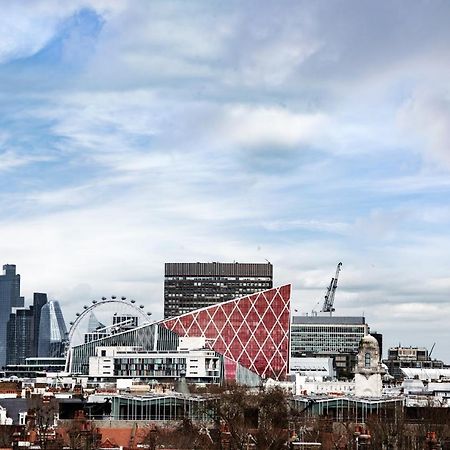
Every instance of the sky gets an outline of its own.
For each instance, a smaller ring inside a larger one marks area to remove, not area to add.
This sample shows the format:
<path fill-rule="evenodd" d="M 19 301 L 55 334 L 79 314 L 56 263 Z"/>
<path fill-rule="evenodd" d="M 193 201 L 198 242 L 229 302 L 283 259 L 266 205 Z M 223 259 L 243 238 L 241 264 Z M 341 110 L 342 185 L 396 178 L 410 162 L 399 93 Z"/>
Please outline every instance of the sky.
<path fill-rule="evenodd" d="M 86 302 L 105 296 L 124 295 L 146 305 L 155 318 L 162 318 L 164 262 L 228 261 L 273 263 L 275 285 L 292 283 L 292 306 L 303 314 L 319 308 L 338 261 L 343 263 L 335 300 L 336 315 L 365 315 L 371 329 L 384 334 L 384 345 L 436 346 L 432 355 L 450 362 L 450 324 L 450 2 L 442 0 L 390 1 L 269 1 L 75 0 L 67 3 L 56 0 L 0 1 L 0 264 L 15 263 L 22 278 L 22 291 L 29 303 L 33 292 L 45 292 L 60 301 L 67 323 Z"/>

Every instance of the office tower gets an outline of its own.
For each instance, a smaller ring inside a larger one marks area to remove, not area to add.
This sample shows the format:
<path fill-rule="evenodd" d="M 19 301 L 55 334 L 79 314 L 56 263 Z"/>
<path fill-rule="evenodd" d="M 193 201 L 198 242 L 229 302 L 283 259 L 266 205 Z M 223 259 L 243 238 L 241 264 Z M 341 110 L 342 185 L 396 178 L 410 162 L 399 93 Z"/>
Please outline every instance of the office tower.
<path fill-rule="evenodd" d="M 8 342 L 6 364 L 24 364 L 26 358 L 32 356 L 33 346 L 33 307 L 29 308 L 13 308 L 13 312 L 10 314 L 7 329 L 7 336 Z"/>
<path fill-rule="evenodd" d="M 61 309 L 58 301 L 50 301 L 42 307 L 41 312 L 39 332 L 38 355 L 40 357 L 59 357 L 63 355 L 67 331 Z"/>
<path fill-rule="evenodd" d="M 38 356 L 39 331 L 40 325 L 40 320 L 42 307 L 47 303 L 47 293 L 34 293 L 33 298 L 33 343 L 32 356 Z"/>
<path fill-rule="evenodd" d="M 250 263 L 198 263 L 165 263 L 164 295 L 164 317 L 169 318 L 201 308 L 272 288 L 273 272 L 273 266 L 269 263 L 260 264 Z"/>
<path fill-rule="evenodd" d="M 7 343 L 8 341 L 6 363 L 10 365 L 24 364 L 27 357 L 37 356 L 39 331 L 39 326 L 41 310 L 47 301 L 47 294 L 43 293 L 34 293 L 33 304 L 28 308 L 23 307 L 19 308 L 12 308 L 7 327 Z"/>
<path fill-rule="evenodd" d="M 291 331 L 291 357 L 312 357 L 316 356 L 321 357 L 327 356 L 333 358 L 335 369 L 338 377 L 353 377 L 353 369 L 356 363 L 356 357 L 361 339 L 369 333 L 369 328 L 363 317 L 316 316 L 295 316 L 292 318 Z"/>
<path fill-rule="evenodd" d="M 3 265 L 3 275 L 0 275 L 0 367 L 2 367 L 6 364 L 7 346 L 7 331 L 10 314 L 13 307 L 23 307 L 24 303 L 24 299 L 20 295 L 20 275 L 16 273 L 16 266 L 11 264 Z"/>

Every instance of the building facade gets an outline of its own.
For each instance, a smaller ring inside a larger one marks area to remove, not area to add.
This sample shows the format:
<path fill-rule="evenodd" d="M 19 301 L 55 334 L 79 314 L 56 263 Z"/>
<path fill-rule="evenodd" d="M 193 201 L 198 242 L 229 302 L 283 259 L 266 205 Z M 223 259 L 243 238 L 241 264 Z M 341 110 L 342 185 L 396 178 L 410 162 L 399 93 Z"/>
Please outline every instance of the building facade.
<path fill-rule="evenodd" d="M 50 301 L 41 308 L 39 332 L 38 353 L 38 357 L 58 357 L 63 356 L 67 331 L 62 312 L 58 301 Z"/>
<path fill-rule="evenodd" d="M 273 266 L 269 263 L 264 264 L 244 263 L 201 263 L 165 263 L 164 293 L 164 317 L 169 318 L 201 308 L 268 289 L 272 288 L 273 278 Z"/>
<path fill-rule="evenodd" d="M 13 308 L 13 312 L 10 314 L 7 329 L 7 336 L 8 342 L 6 363 L 9 365 L 14 364 L 24 364 L 26 358 L 32 356 L 33 352 L 33 307 L 28 308 Z"/>
<path fill-rule="evenodd" d="M 34 293 L 33 304 L 28 308 L 12 308 L 7 327 L 7 358 L 6 363 L 9 365 L 19 365 L 25 363 L 26 358 L 37 356 L 38 351 L 39 329 L 41 310 L 43 306 L 47 303 L 47 295 L 44 293 Z"/>
<path fill-rule="evenodd" d="M 185 338 L 203 338 L 207 349 L 212 350 L 223 357 L 223 377 L 229 381 L 246 380 L 245 384 L 250 384 L 265 378 L 285 380 L 289 371 L 290 301 L 290 284 L 207 307 L 176 317 L 145 325 L 75 346 L 68 351 L 67 372 L 74 374 L 89 374 L 89 358 L 97 355 L 97 349 L 101 347 L 138 347 L 140 352 L 168 352 L 184 348 L 180 343 Z"/>
<path fill-rule="evenodd" d="M 329 356 L 333 358 L 337 376 L 347 378 L 352 377 L 353 369 L 356 363 L 356 357 L 361 339 L 369 333 L 369 328 L 363 317 L 311 316 L 294 316 L 292 320 L 291 331 L 291 357 L 317 356 L 322 357 Z"/>
<path fill-rule="evenodd" d="M 20 275 L 16 273 L 16 266 L 11 264 L 3 265 L 3 275 L 0 275 L 0 367 L 5 366 L 7 358 L 7 344 L 8 322 L 12 308 L 19 308 L 24 306 L 24 298 L 20 296 Z"/>
<path fill-rule="evenodd" d="M 225 373 L 226 379 L 233 379 L 238 365 L 243 366 L 263 378 L 271 378 L 284 381 L 289 371 L 290 298 L 290 285 L 286 285 L 197 310 L 174 318 L 164 320 L 161 324 L 182 337 L 202 337 L 206 339 L 211 348 L 224 356 Z"/>
<path fill-rule="evenodd" d="M 218 383 L 221 379 L 221 356 L 213 351 L 205 348 L 197 349 L 190 349 L 167 352 L 154 352 L 144 351 L 134 347 L 96 347 L 97 355 L 89 358 L 89 377 L 103 380 L 117 378 L 134 378 L 164 381 L 173 381 L 182 377 L 192 382 L 209 382 Z"/>
<path fill-rule="evenodd" d="M 405 347 L 400 346 L 396 347 L 392 347 L 388 349 L 388 358 L 382 361 L 387 367 L 390 375 L 397 379 L 402 379 L 404 376 L 402 369 L 406 368 L 427 369 L 442 369 L 444 365 L 443 361 L 432 359 L 427 349 L 423 347 Z"/>

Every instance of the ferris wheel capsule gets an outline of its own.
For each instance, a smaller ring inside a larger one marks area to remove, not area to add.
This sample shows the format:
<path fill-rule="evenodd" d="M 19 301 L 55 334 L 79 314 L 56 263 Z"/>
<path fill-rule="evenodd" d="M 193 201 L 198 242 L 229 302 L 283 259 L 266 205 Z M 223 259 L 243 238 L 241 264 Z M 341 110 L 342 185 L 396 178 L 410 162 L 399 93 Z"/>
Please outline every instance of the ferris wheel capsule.
<path fill-rule="evenodd" d="M 121 298 L 122 301 L 125 301 L 126 299 L 125 295 L 124 297 L 123 295 Z"/>
<path fill-rule="evenodd" d="M 136 301 L 132 299 L 131 302 L 132 304 L 136 303 Z"/>
<path fill-rule="evenodd" d="M 144 307 L 144 305 L 140 305 L 139 308 L 143 309 Z"/>
<path fill-rule="evenodd" d="M 147 315 L 150 316 L 153 314 L 151 312 L 147 312 Z"/>
<path fill-rule="evenodd" d="M 111 299 L 115 300 L 117 297 L 113 295 L 112 297 L 111 295 Z"/>
<path fill-rule="evenodd" d="M 106 300 L 106 297 L 102 297 L 102 300 Z"/>

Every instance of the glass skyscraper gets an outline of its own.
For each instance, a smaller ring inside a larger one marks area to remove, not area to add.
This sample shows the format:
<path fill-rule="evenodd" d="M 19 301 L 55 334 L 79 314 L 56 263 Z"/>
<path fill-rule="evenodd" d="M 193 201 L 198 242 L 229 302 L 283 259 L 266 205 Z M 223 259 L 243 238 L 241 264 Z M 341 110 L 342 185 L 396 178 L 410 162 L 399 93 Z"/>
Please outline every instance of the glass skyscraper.
<path fill-rule="evenodd" d="M 50 301 L 42 307 L 40 317 L 38 352 L 38 357 L 59 357 L 63 355 L 64 351 L 64 347 L 67 331 L 62 312 L 58 301 Z"/>
<path fill-rule="evenodd" d="M 25 364 L 26 358 L 38 355 L 38 347 L 39 329 L 41 309 L 47 302 L 47 293 L 34 293 L 33 304 L 28 308 L 17 308 L 13 307 L 9 319 L 7 327 L 7 353 L 6 362 L 8 365 L 17 364 Z"/>
<path fill-rule="evenodd" d="M 0 367 L 2 367 L 6 364 L 7 346 L 7 331 L 9 318 L 13 308 L 19 308 L 24 306 L 24 298 L 20 296 L 20 275 L 16 273 L 16 266 L 11 264 L 3 265 L 3 275 L 0 275 Z"/>

